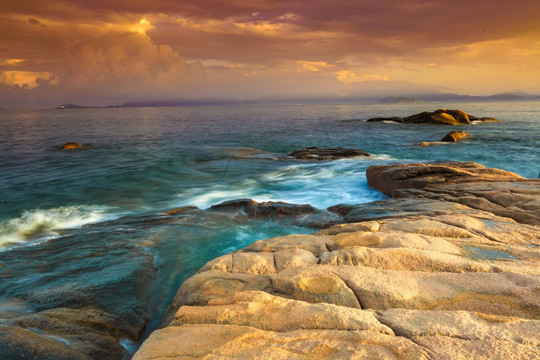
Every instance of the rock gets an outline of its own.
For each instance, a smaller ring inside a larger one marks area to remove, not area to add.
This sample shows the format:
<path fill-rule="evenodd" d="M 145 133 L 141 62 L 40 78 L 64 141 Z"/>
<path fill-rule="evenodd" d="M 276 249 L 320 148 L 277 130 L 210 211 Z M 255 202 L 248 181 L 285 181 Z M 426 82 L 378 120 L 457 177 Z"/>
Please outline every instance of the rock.
<path fill-rule="evenodd" d="M 63 308 L 57 308 L 23 316 L 10 320 L 8 333 L 14 334 L 9 338 L 4 340 L 0 334 L 0 343 L 5 347 L 7 343 L 12 343 L 14 349 L 21 357 L 14 356 L 14 358 L 57 359 L 91 359 L 95 358 L 112 360 L 125 358 L 129 356 L 128 351 L 120 344 L 119 339 L 129 339 L 133 341 L 139 336 L 119 317 L 94 308 L 77 309 Z"/>
<path fill-rule="evenodd" d="M 274 252 L 275 264 L 278 273 L 282 271 L 289 268 L 313 265 L 317 263 L 317 259 L 312 252 L 302 249 L 288 249 L 286 250 L 282 250 L 275 253 Z"/>
<path fill-rule="evenodd" d="M 210 262 L 181 286 L 162 323 L 163 328 L 152 333 L 135 355 L 135 360 L 165 358 L 249 358 L 290 359 L 318 358 L 331 359 L 371 358 L 394 359 L 534 359 L 539 357 L 540 307 L 540 222 L 535 222 L 539 213 L 540 181 L 523 178 L 505 171 L 485 168 L 473 163 L 440 163 L 373 166 L 367 170 L 369 183 L 396 198 L 369 204 L 335 206 L 330 209 L 352 223 L 335 225 L 312 235 L 294 235 L 258 241 L 237 252 L 220 257 Z"/>
<path fill-rule="evenodd" d="M 333 214 L 323 210 L 320 210 L 308 204 L 303 205 L 291 204 L 280 202 L 257 202 L 250 199 L 239 199 L 224 202 L 210 207 L 209 212 L 220 213 L 229 213 L 239 218 L 258 219 L 289 219 L 294 224 L 310 227 L 319 228 L 327 227 L 340 221 L 341 219 Z"/>
<path fill-rule="evenodd" d="M 427 112 L 423 112 L 418 114 L 412 115 L 404 118 L 404 123 L 418 123 L 437 124 L 452 125 L 456 125 L 460 123 L 451 115 L 447 113 L 442 112 L 438 113 Z"/>
<path fill-rule="evenodd" d="M 69 150 L 78 149 L 82 148 L 82 145 L 80 143 L 76 142 L 67 142 L 59 149 L 64 150 Z"/>
<path fill-rule="evenodd" d="M 447 114 L 453 117 L 458 123 L 463 124 L 470 124 L 470 119 L 468 114 L 461 110 L 438 109 L 433 113 L 438 114 Z"/>
<path fill-rule="evenodd" d="M 422 142 L 414 145 L 419 146 L 423 146 L 421 147 L 427 146 L 442 145 L 447 144 L 446 142 L 436 141 L 432 142 Z"/>
<path fill-rule="evenodd" d="M 180 326 L 184 324 L 205 324 L 212 323 L 226 325 L 249 326 L 269 331 L 290 331 L 302 329 L 308 330 L 350 330 L 354 331 L 367 330 L 390 335 L 394 334 L 390 328 L 380 323 L 373 312 L 325 303 L 314 304 L 301 301 L 287 299 L 259 291 L 244 291 L 227 298 L 214 301 L 211 306 L 206 307 L 194 306 L 183 306 L 177 312 L 171 324 L 173 326 Z"/>
<path fill-rule="evenodd" d="M 340 147 L 336 148 L 325 148 L 321 149 L 316 147 L 311 147 L 304 149 L 300 150 L 296 150 L 287 155 L 300 160 L 333 160 L 352 157 L 365 156 L 372 156 L 365 151 L 358 149 L 344 148 Z"/>
<path fill-rule="evenodd" d="M 425 163 L 411 164 L 402 164 L 386 166 L 372 166 L 367 170 L 366 174 L 369 186 L 378 190 L 391 197 L 396 190 L 405 189 L 422 189 L 434 185 L 440 186 L 449 184 L 466 183 L 487 182 L 510 181 L 516 181 L 525 180 L 521 176 L 507 171 L 495 169 L 487 169 L 479 164 L 471 163 L 443 162 L 429 164 Z"/>
<path fill-rule="evenodd" d="M 540 195 L 539 180 L 533 179 L 525 179 L 518 175 L 507 171 L 495 169 L 489 169 L 474 163 L 464 163 L 448 162 L 446 163 L 420 164 L 410 164 L 383 166 L 371 166 L 367 171 L 368 184 L 389 196 L 399 198 L 408 197 L 438 200 L 457 203 L 470 208 L 481 210 L 503 217 L 508 217 L 522 223 L 529 224 L 540 224 Z"/>
<path fill-rule="evenodd" d="M 379 230 L 380 226 L 379 222 L 375 221 L 367 221 L 363 222 L 353 223 L 340 224 L 330 227 L 330 228 L 318 231 L 312 235 L 317 235 L 321 236 L 326 235 L 334 235 L 344 233 L 363 231 L 373 232 L 377 232 Z"/>
<path fill-rule="evenodd" d="M 91 360 L 91 357 L 79 353 L 68 344 L 60 342 L 52 338 L 46 336 L 42 336 L 32 331 L 18 327 L 0 325 L 0 344 L 2 344 L 2 359 L 9 360 L 18 360 L 22 359 L 39 360 L 55 360 L 59 359 L 82 360 Z"/>
<path fill-rule="evenodd" d="M 468 136 L 469 136 L 469 134 L 463 131 L 452 131 L 444 136 L 440 141 L 445 142 L 456 142 Z"/>
<path fill-rule="evenodd" d="M 453 125 L 466 125 L 471 123 L 471 121 L 500 121 L 496 119 L 486 117 L 478 118 L 468 114 L 461 110 L 438 109 L 433 112 L 424 112 L 408 116 L 403 118 L 399 117 L 380 117 L 368 119 L 367 122 L 383 122 L 387 121 L 401 123 L 430 124 Z"/>
<path fill-rule="evenodd" d="M 428 356 L 424 348 L 407 339 L 370 331 L 308 330 L 300 330 L 280 332 L 268 331 L 246 326 L 205 324 L 188 324 L 180 326 L 173 326 L 155 331 L 134 356 L 132 360 L 177 358 L 181 359 L 196 358 L 245 359 L 267 359 L 271 360 L 284 359 L 374 359 L 427 360 Z"/>
<path fill-rule="evenodd" d="M 361 232 L 346 233 L 338 234 L 333 237 L 334 243 L 329 247 L 331 250 L 348 247 L 360 247 L 373 246 L 377 245 L 382 241 L 382 237 L 376 234 L 373 234 L 369 232 Z"/>

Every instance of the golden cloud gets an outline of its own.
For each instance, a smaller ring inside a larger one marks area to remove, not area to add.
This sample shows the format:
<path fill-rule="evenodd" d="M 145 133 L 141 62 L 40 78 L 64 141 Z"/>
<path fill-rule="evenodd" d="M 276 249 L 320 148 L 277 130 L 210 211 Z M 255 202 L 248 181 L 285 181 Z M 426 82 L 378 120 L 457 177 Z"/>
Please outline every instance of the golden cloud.
<path fill-rule="evenodd" d="M 316 72 L 320 71 L 324 68 L 327 68 L 332 66 L 333 65 L 326 63 L 328 62 L 320 61 L 297 61 L 298 69 L 300 71 L 307 71 Z"/>
<path fill-rule="evenodd" d="M 49 72 L 41 72 L 19 71 L 5 71 L 0 73 L 0 84 L 6 85 L 9 87 L 19 87 L 23 89 L 30 90 L 36 88 L 40 85 L 38 80 L 46 81 L 53 85 L 58 83 Z"/>
<path fill-rule="evenodd" d="M 365 73 L 360 76 L 349 70 L 343 70 L 335 73 L 337 79 L 341 82 L 345 84 L 350 84 L 357 83 L 365 81 L 389 81 L 388 75 L 373 74 L 369 74 Z"/>

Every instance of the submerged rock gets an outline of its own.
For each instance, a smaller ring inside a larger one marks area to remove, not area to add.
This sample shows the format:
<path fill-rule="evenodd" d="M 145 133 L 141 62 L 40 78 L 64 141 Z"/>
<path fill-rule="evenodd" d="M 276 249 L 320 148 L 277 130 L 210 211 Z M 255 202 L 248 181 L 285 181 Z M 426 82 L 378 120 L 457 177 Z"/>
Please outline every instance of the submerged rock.
<path fill-rule="evenodd" d="M 76 142 L 67 142 L 59 149 L 64 150 L 69 150 L 78 149 L 82 148 L 82 145 L 80 143 Z"/>
<path fill-rule="evenodd" d="M 352 157 L 365 156 L 372 156 L 364 151 L 359 149 L 345 148 L 340 147 L 334 148 L 326 148 L 310 147 L 308 148 L 294 151 L 287 155 L 300 160 L 333 160 Z"/>
<path fill-rule="evenodd" d="M 224 202 L 210 207 L 209 212 L 217 212 L 226 213 L 241 217 L 245 217 L 249 219 L 288 219 L 294 224 L 310 227 L 321 228 L 341 221 L 341 218 L 327 211 L 318 209 L 308 204 L 292 204 L 281 202 L 259 202 L 249 199 L 239 199 Z"/>
<path fill-rule="evenodd" d="M 380 117 L 368 119 L 367 122 L 381 122 L 388 121 L 400 123 L 432 124 L 449 125 L 465 125 L 469 124 L 473 121 L 500 121 L 496 119 L 487 117 L 479 118 L 468 114 L 461 110 L 439 109 L 433 112 L 423 112 L 402 118 L 400 117 Z"/>
<path fill-rule="evenodd" d="M 379 165 L 367 170 L 370 185 L 396 198 L 369 204 L 337 206 L 329 209 L 345 217 L 349 224 L 339 224 L 310 235 L 293 235 L 258 241 L 241 250 L 212 260 L 182 285 L 162 322 L 162 328 L 152 333 L 135 355 L 134 360 L 165 358 L 245 358 L 292 359 L 318 358 L 333 359 L 369 358 L 398 359 L 510 359 L 533 359 L 539 357 L 540 307 L 539 291 L 540 225 L 530 225 L 540 212 L 540 181 L 525 179 L 515 174 L 470 163 Z"/>

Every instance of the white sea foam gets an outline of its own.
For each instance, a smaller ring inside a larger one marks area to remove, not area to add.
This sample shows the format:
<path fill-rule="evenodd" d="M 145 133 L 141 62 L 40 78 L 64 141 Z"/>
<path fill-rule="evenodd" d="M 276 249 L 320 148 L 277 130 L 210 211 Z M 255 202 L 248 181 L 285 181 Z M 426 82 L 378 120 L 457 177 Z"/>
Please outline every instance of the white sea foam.
<path fill-rule="evenodd" d="M 360 203 L 378 200 L 381 196 L 378 192 L 368 187 L 363 166 L 358 166 L 358 162 L 353 159 L 343 160 L 343 161 L 289 165 L 263 173 L 255 175 L 249 179 L 245 179 L 236 183 L 218 184 L 204 188 L 196 188 L 180 193 L 171 207 L 177 206 L 194 205 L 201 208 L 205 208 L 223 201 L 244 198 L 249 198 L 259 202 L 266 201 L 280 201 L 297 204 L 310 204 L 318 208 L 322 208 L 341 203 Z"/>
<path fill-rule="evenodd" d="M 392 155 L 384 154 L 375 154 L 371 156 L 373 157 L 368 158 L 370 159 L 368 160 L 398 160 L 398 159 L 391 156 Z"/>
<path fill-rule="evenodd" d="M 6 220 L 0 222 L 0 247 L 13 244 L 24 242 L 30 239 L 40 239 L 58 236 L 55 230 L 78 227 L 83 225 L 100 221 L 111 215 L 107 213 L 110 208 L 97 206 L 80 206 L 71 206 L 48 209 L 37 209 L 26 211 L 19 217 Z"/>

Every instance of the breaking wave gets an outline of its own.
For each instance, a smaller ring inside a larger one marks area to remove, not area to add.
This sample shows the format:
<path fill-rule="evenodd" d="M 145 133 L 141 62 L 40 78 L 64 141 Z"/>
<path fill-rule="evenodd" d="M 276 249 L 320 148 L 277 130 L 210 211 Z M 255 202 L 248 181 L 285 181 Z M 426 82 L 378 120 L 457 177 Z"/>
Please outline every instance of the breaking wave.
<path fill-rule="evenodd" d="M 97 222 L 111 216 L 107 211 L 108 207 L 78 205 L 48 209 L 37 209 L 24 211 L 20 217 L 0 221 L 0 247 L 24 242 L 30 240 L 34 240 L 58 236 L 57 230 L 76 227 L 91 223 Z"/>

